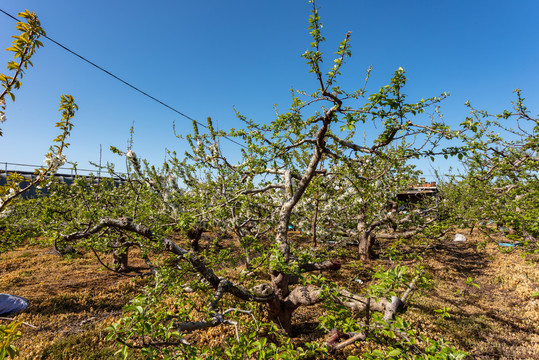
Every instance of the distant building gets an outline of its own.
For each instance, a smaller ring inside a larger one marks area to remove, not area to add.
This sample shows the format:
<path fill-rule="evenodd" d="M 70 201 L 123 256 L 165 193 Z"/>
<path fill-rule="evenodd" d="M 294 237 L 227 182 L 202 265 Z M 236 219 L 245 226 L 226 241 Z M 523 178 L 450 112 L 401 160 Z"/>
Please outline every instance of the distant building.
<path fill-rule="evenodd" d="M 410 186 L 408 189 L 397 194 L 397 200 L 400 202 L 416 203 L 421 201 L 429 197 L 435 197 L 439 191 L 436 182 L 431 182 L 427 183 L 424 178 L 420 178 L 420 182 L 419 185 Z"/>

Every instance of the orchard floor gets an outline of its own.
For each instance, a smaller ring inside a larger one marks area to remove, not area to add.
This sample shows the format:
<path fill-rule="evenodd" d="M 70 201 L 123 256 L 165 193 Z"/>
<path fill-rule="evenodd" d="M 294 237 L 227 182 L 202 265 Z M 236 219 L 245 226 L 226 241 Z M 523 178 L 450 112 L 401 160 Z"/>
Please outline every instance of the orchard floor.
<path fill-rule="evenodd" d="M 497 246 L 502 237 L 488 240 L 476 233 L 469 235 L 467 231 L 462 233 L 469 237 L 467 242 L 452 242 L 452 234 L 430 246 L 423 246 L 422 257 L 425 270 L 432 280 L 431 285 L 415 294 L 403 317 L 414 325 L 415 329 L 433 339 L 443 338 L 458 348 L 469 353 L 471 359 L 539 359 L 539 297 L 533 295 L 539 292 L 539 255 L 523 256 L 518 249 L 508 252 Z M 50 247 L 26 246 L 0 255 L 0 293 L 8 293 L 25 297 L 30 301 L 30 306 L 14 318 L 38 327 L 22 327 L 23 337 L 14 343 L 20 348 L 22 359 L 113 359 L 117 346 L 104 341 L 106 334 L 103 329 L 118 318 L 124 305 L 138 293 L 146 279 L 121 276 L 104 269 L 91 253 L 80 256 L 59 257 Z M 342 257 L 342 271 L 328 274 L 328 278 L 353 291 L 361 292 L 361 288 L 369 283 L 369 271 L 380 264 L 389 265 L 388 260 L 375 260 L 365 264 L 350 257 Z M 325 342 L 328 334 L 318 328 L 316 319 L 323 311 L 321 306 L 299 309 L 295 316 L 295 343 L 314 341 Z M 351 354 L 359 355 L 377 345 L 357 342 L 334 357 L 344 359 Z M 233 329 L 211 329 L 198 340 L 220 342 L 214 336 L 233 335 Z M 411 268 L 419 259 L 402 260 Z M 361 279 L 365 284 L 360 284 L 353 279 Z M 142 268 L 142 262 L 133 264 Z M 440 309 L 445 309 L 443 318 Z"/>

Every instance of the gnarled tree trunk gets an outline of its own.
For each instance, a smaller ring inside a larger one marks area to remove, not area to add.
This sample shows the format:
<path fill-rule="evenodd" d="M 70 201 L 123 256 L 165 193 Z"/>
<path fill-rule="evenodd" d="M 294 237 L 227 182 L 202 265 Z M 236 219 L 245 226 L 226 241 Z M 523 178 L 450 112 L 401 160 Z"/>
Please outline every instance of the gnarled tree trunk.
<path fill-rule="evenodd" d="M 371 259 L 373 254 L 372 249 L 375 239 L 374 227 L 371 225 L 367 226 L 366 219 L 366 209 L 362 208 L 358 217 L 357 232 L 358 230 L 358 253 L 359 259 L 364 261 Z"/>
<path fill-rule="evenodd" d="M 194 227 L 188 230 L 187 232 L 187 236 L 191 243 L 191 247 L 193 251 L 198 252 L 200 248 L 199 245 L 199 241 L 204 231 L 203 227 L 195 226 Z"/>
<path fill-rule="evenodd" d="M 124 247 L 126 248 L 118 249 L 114 250 L 112 254 L 113 256 L 113 262 L 112 260 L 113 267 L 116 271 L 121 272 L 125 272 L 129 271 L 128 259 L 128 255 L 129 247 Z"/>
<path fill-rule="evenodd" d="M 359 233 L 359 238 L 358 253 L 359 259 L 364 261 L 369 260 L 373 258 L 373 246 L 376 239 L 376 234 L 371 230 L 365 230 Z"/>

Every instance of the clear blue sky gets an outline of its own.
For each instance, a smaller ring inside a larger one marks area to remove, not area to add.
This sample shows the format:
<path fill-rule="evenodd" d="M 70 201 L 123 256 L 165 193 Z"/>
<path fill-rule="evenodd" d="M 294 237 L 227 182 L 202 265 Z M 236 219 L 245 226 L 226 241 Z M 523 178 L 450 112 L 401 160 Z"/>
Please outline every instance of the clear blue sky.
<path fill-rule="evenodd" d="M 104 1 L 17 0 L 0 2 L 0 8 L 12 14 L 28 9 L 37 13 L 48 36 L 184 113 L 201 121 L 210 116 L 224 129 L 242 126 L 233 113 L 233 106 L 248 117 L 264 123 L 274 118 L 273 104 L 283 111 L 289 105 L 289 88 L 312 91 L 317 85 L 300 55 L 307 49 L 310 40 L 307 31 L 310 4 L 302 0 L 247 1 L 183 1 Z M 352 32 L 352 56 L 344 67 L 341 85 L 349 91 L 362 86 L 366 67 L 374 67 L 368 89 L 373 92 L 386 82 L 398 67 L 405 68 L 409 80 L 406 92 L 413 101 L 450 91 L 451 97 L 441 105 L 446 122 L 452 125 L 462 122 L 467 113 L 464 102 L 469 99 L 474 105 L 495 112 L 509 107 L 515 87 L 522 89 L 532 111 L 538 114 L 539 84 L 539 0 L 522 0 L 513 2 L 497 0 L 451 1 L 318 0 L 326 39 L 325 53 L 331 55 L 348 30 Z M 117 157 L 108 151 L 110 144 L 125 149 L 131 123 L 135 124 L 134 151 L 154 164 L 161 163 L 167 147 L 183 153 L 186 145 L 172 135 L 172 122 L 176 121 L 179 132 L 186 133 L 192 129 L 189 121 L 127 87 L 45 39 L 44 46 L 33 59 L 34 65 L 26 74 L 15 103 L 8 102 L 7 122 L 1 125 L 5 135 L 0 139 L 0 162 L 40 164 L 56 131 L 53 124 L 59 119 L 58 106 L 61 94 L 73 94 L 80 109 L 76 117 L 68 157 L 82 168 L 89 168 L 88 161 L 98 162 L 100 143 L 103 147 L 103 161 L 115 161 L 123 168 Z M 0 45 L 5 48 L 9 46 L 16 22 L 0 13 Z M 10 53 L 0 53 L 0 64 L 6 64 Z M 237 147 L 230 145 L 229 152 L 237 151 Z M 326 63 L 329 67 L 333 58 L 327 57 Z"/>

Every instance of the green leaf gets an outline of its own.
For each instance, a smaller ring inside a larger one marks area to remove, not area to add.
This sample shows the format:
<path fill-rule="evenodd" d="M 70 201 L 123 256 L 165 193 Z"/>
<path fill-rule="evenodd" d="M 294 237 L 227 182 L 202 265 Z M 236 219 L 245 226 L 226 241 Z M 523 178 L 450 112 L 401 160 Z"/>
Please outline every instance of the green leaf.
<path fill-rule="evenodd" d="M 386 355 L 390 357 L 395 357 L 400 355 L 401 354 L 401 350 L 399 349 L 395 349 L 393 350 Z"/>

